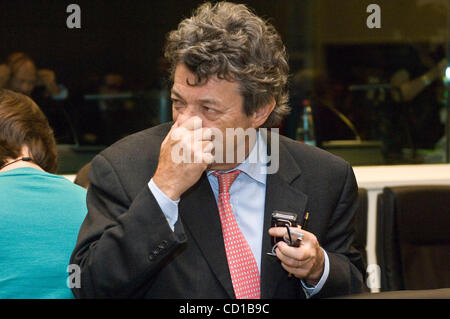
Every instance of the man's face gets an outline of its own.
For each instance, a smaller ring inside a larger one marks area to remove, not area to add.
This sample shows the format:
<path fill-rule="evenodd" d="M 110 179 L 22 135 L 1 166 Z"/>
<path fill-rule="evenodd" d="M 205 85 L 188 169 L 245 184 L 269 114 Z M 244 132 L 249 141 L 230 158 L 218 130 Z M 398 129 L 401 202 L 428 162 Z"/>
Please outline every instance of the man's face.
<path fill-rule="evenodd" d="M 173 120 L 181 124 L 188 119 L 194 116 L 198 116 L 202 119 L 203 127 L 209 127 L 218 128 L 224 132 L 226 128 L 233 128 L 240 127 L 245 129 L 252 126 L 252 119 L 243 112 L 243 98 L 240 93 L 238 83 L 220 79 L 216 76 L 210 77 L 206 83 L 200 85 L 192 86 L 187 83 L 195 83 L 196 77 L 185 65 L 181 64 L 175 69 L 174 82 L 171 93 L 173 116 Z"/>
<path fill-rule="evenodd" d="M 181 64 L 177 66 L 174 77 L 174 83 L 171 93 L 173 116 L 173 120 L 180 125 L 193 116 L 198 116 L 202 121 L 203 128 L 214 128 L 218 129 L 222 132 L 225 143 L 226 128 L 242 128 L 245 130 L 248 128 L 257 128 L 256 123 L 253 116 L 247 116 L 243 110 L 243 98 L 240 92 L 238 83 L 220 79 L 215 76 L 210 77 L 207 82 L 193 87 L 187 83 L 195 83 L 196 77 L 185 65 Z M 220 169 L 217 165 L 211 168 Z"/>
<path fill-rule="evenodd" d="M 9 83 L 9 88 L 13 91 L 21 93 L 27 95 L 31 95 L 31 94 L 35 87 L 37 74 L 36 69 L 33 63 L 29 61 L 27 61 L 17 69 L 17 70 L 12 76 Z"/>

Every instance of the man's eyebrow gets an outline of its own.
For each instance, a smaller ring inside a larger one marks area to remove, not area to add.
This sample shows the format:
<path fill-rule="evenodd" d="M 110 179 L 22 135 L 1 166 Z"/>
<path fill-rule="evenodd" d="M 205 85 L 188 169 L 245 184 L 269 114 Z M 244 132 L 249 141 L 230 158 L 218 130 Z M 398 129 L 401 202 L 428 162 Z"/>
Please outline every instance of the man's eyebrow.
<path fill-rule="evenodd" d="M 177 92 L 173 89 L 171 90 L 171 94 L 172 94 L 179 98 L 180 99 L 184 100 L 182 96 Z"/>
<path fill-rule="evenodd" d="M 200 99 L 196 101 L 202 104 L 219 105 L 221 104 L 217 101 L 217 100 L 209 98 L 204 98 L 206 99 Z M 183 97 L 176 91 L 173 88 L 170 92 L 178 98 L 184 101 Z"/>
<path fill-rule="evenodd" d="M 204 104 L 219 105 L 219 102 L 213 99 L 201 99 L 197 101 L 201 102 L 200 103 Z"/>

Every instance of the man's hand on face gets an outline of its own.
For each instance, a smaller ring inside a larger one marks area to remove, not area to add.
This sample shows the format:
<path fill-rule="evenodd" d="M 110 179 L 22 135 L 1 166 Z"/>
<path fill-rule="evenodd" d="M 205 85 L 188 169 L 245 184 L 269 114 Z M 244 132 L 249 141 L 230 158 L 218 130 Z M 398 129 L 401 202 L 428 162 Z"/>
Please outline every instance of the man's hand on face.
<path fill-rule="evenodd" d="M 276 249 L 277 256 L 281 262 L 281 266 L 289 273 L 300 279 L 304 280 L 309 286 L 315 286 L 319 281 L 323 273 L 325 257 L 315 235 L 307 231 L 302 230 L 301 227 L 293 228 L 292 229 L 304 234 L 304 235 L 299 247 L 292 247 L 283 241 L 280 241 Z M 283 237 L 286 233 L 286 228 L 282 227 L 273 227 L 269 229 L 269 235 L 276 237 Z"/>
<path fill-rule="evenodd" d="M 195 116 L 180 124 L 176 121 L 161 145 L 159 160 L 157 169 L 153 177 L 153 181 L 160 190 L 173 200 L 179 199 L 182 194 L 199 180 L 202 174 L 213 160 L 213 155 L 214 143 L 211 141 L 212 137 L 211 130 L 202 128 L 202 121 L 199 117 Z"/>

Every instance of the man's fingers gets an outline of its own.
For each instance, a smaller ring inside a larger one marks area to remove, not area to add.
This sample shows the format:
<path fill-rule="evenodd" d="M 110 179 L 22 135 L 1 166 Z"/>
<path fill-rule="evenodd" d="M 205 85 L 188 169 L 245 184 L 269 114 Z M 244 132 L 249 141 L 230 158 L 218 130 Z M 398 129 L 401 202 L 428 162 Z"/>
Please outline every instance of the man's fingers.
<path fill-rule="evenodd" d="M 214 134 L 212 129 L 202 127 L 202 120 L 197 116 L 191 118 L 180 124 L 178 120 L 173 124 L 169 133 L 170 137 L 166 137 L 165 142 L 170 138 L 171 148 L 176 147 L 175 153 L 172 152 L 172 156 L 176 156 L 175 162 L 179 163 L 180 161 L 186 163 L 201 163 L 210 164 L 214 162 L 215 158 L 213 154 L 215 145 L 212 141 Z"/>
<path fill-rule="evenodd" d="M 179 122 L 177 121 L 175 121 L 173 125 L 171 127 L 167 135 L 163 141 L 163 145 L 168 139 L 174 139 L 174 136 L 173 132 L 179 127 Z M 178 133 L 174 135 L 179 138 L 183 135 Z"/>
<path fill-rule="evenodd" d="M 302 244 L 300 247 L 292 247 L 287 244 L 284 242 L 280 242 L 277 247 L 277 252 L 278 250 L 281 255 L 280 256 L 285 257 L 289 259 L 293 259 L 297 261 L 302 262 L 307 260 L 310 258 L 309 249 L 309 245 Z"/>
<path fill-rule="evenodd" d="M 184 122 L 181 125 L 178 120 L 173 125 L 169 134 L 171 134 L 171 138 L 174 140 L 179 140 L 184 137 L 189 139 L 191 138 L 186 136 L 192 134 L 193 141 L 199 141 L 212 140 L 214 134 L 212 129 L 208 128 L 202 127 L 202 121 L 199 117 L 195 116 Z"/>
<path fill-rule="evenodd" d="M 196 116 L 191 118 L 180 124 L 180 122 L 179 118 L 175 121 L 170 130 L 168 134 L 172 139 L 177 140 L 181 139 L 184 135 L 188 133 L 189 130 L 193 130 L 195 128 L 201 128 L 202 122 L 202 120 L 198 117 Z"/>
<path fill-rule="evenodd" d="M 283 237 L 287 232 L 287 231 L 286 227 L 272 227 L 269 229 L 269 233 L 271 236 L 278 237 Z M 301 230 L 301 228 L 299 227 L 292 227 L 289 229 L 297 230 Z"/>
<path fill-rule="evenodd" d="M 214 149 L 214 143 L 210 141 L 203 141 L 203 152 L 206 153 L 212 153 L 212 152 Z"/>
<path fill-rule="evenodd" d="M 178 126 L 183 127 L 189 130 L 193 130 L 197 129 L 202 128 L 202 120 L 201 118 L 197 116 L 193 116 L 185 121 L 181 124 Z"/>
<path fill-rule="evenodd" d="M 202 136 L 202 140 L 207 141 L 211 141 L 213 136 L 213 130 L 209 128 L 201 128 Z"/>
<path fill-rule="evenodd" d="M 213 155 L 210 153 L 204 153 L 202 159 L 203 159 L 203 163 L 210 164 L 212 164 L 214 161 L 214 155 Z"/>
<path fill-rule="evenodd" d="M 276 250 L 276 254 L 280 261 L 291 267 L 297 267 L 298 265 L 298 260 L 292 257 L 287 255 L 285 250 L 284 247 L 284 246 L 288 246 L 284 243 L 279 243 Z"/>
<path fill-rule="evenodd" d="M 188 136 L 189 132 L 185 127 L 179 126 L 175 128 L 174 127 L 173 131 L 171 130 L 170 134 L 169 132 L 170 138 L 174 141 L 180 141 Z"/>
<path fill-rule="evenodd" d="M 287 234 L 287 230 L 286 227 L 273 227 L 269 229 L 269 235 L 270 235 L 274 237 L 280 237 L 280 238 L 286 235 Z M 290 227 L 291 233 L 292 236 L 295 241 L 296 237 L 293 233 L 292 231 L 298 232 L 302 234 L 303 234 L 303 240 L 308 240 L 310 236 L 310 233 L 301 229 L 301 226 L 296 226 L 298 227 Z"/>

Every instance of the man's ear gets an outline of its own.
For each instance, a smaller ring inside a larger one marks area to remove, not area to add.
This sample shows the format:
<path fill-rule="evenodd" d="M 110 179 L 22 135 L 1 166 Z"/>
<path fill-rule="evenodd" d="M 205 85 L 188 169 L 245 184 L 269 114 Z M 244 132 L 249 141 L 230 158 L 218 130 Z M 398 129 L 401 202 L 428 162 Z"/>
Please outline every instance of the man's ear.
<path fill-rule="evenodd" d="M 265 105 L 260 107 L 253 113 L 252 118 L 252 123 L 254 128 L 257 128 L 263 125 L 274 109 L 276 105 L 275 99 L 272 97 L 270 101 L 270 102 Z"/>

